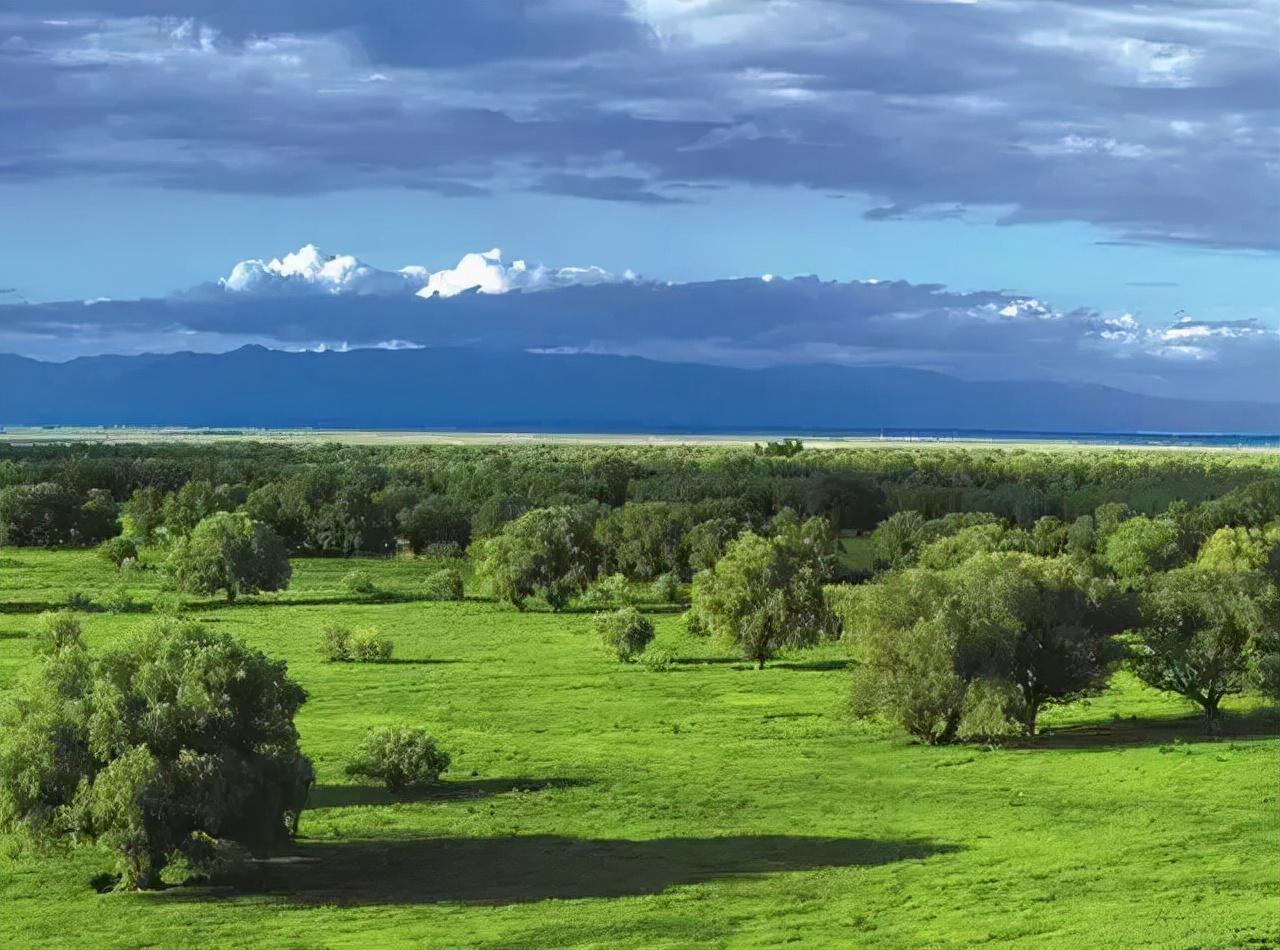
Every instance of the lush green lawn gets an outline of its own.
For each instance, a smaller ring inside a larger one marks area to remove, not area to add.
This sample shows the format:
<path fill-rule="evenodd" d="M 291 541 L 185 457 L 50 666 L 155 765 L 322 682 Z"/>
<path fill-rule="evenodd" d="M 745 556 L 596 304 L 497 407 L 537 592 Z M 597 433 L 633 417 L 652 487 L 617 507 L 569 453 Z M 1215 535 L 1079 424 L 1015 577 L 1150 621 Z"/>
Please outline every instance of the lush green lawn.
<path fill-rule="evenodd" d="M 926 748 L 845 715 L 846 657 L 839 644 L 783 659 L 760 673 L 724 655 L 714 644 L 684 639 L 675 614 L 657 614 L 658 641 L 687 661 L 666 674 L 618 664 L 590 637 L 586 615 L 521 614 L 486 603 L 362 602 L 343 593 L 339 581 L 352 562 L 298 561 L 293 590 L 231 607 L 210 604 L 197 615 L 289 660 L 292 673 L 312 694 L 297 723 L 320 776 L 295 853 L 270 864 L 252 891 L 177 888 L 154 895 L 97 894 L 88 881 L 110 863 L 92 850 L 61 858 L 23 854 L 0 856 L 0 947 L 142 946 L 561 947 L 775 946 L 910 948 L 940 946 L 1241 948 L 1280 943 L 1280 845 L 1276 802 L 1280 749 L 1275 718 L 1237 702 L 1232 739 L 1206 743 L 1183 706 L 1124 679 L 1108 697 L 1048 715 L 1048 735 L 1023 746 Z M 42 605 L 58 603 L 73 587 L 97 597 L 115 582 L 114 570 L 89 554 L 5 550 L 0 568 L 0 690 L 31 662 L 27 632 Z M 402 720 L 426 724 L 455 758 L 447 789 L 425 798 L 398 801 L 377 789 L 349 784 L 344 761 L 365 726 Z M 317 655 L 321 626 L 328 620 L 377 627 L 396 641 L 395 664 L 331 666 Z M 407 561 L 361 561 L 384 591 L 410 595 L 427 568 Z M 107 643 L 147 616 L 97 613 L 84 617 L 91 644 Z M 136 583 L 139 601 L 151 601 L 155 587 Z"/>

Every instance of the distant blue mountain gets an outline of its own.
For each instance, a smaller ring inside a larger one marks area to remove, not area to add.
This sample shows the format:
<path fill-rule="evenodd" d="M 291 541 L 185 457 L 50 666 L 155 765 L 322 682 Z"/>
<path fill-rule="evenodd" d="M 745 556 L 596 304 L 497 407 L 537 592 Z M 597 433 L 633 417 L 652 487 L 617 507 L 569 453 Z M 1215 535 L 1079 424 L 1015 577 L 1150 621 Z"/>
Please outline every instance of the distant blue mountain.
<path fill-rule="evenodd" d="M 747 369 L 665 363 L 630 357 L 544 354 L 457 348 L 294 353 L 249 346 L 228 353 L 89 357 L 49 364 L 16 356 L 0 356 L 0 424 L 136 425 L 417 428 L 489 430 L 644 432 L 776 431 L 833 431 L 875 428 L 1123 432 L 1150 431 L 1270 433 L 1280 430 L 1280 407 L 1264 403 L 1196 401 L 1137 395 L 1104 386 L 1045 382 L 969 382 L 923 370 L 816 365 Z"/>

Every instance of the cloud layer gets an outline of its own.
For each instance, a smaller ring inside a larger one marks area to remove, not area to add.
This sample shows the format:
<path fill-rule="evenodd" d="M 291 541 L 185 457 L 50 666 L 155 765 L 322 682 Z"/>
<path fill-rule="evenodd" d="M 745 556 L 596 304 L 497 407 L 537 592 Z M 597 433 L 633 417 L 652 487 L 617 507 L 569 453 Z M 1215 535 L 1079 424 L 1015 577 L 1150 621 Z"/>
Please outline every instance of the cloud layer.
<path fill-rule="evenodd" d="M 1280 248 L 1280 3 L 1161 0 L 1140 4 L 1079 0 L 982 0 L 480 0 L 464 4 L 379 4 L 375 15 L 355 0 L 257 3 L 237 0 L 21 0 L 0 13 L 0 84 L 4 127 L 24 132 L 0 137 L 0 182 L 71 176 L 200 190 L 303 194 L 353 187 L 410 187 L 458 196 L 513 189 L 646 204 L 696 201 L 700 190 L 731 185 L 799 186 L 823 193 L 856 195 L 872 217 L 949 216 L 980 208 L 1008 223 L 1075 219 L 1111 228 L 1119 239 L 1267 249 Z"/>
<path fill-rule="evenodd" d="M 284 349 L 466 347 L 493 350 L 630 355 L 671 362 L 747 367 L 817 364 L 909 367 L 939 371 L 970 380 L 1045 380 L 1102 383 L 1151 394 L 1200 399 L 1236 399 L 1280 403 L 1280 331 L 1250 320 L 1214 322 L 1183 314 L 1167 326 L 1147 326 L 1130 314 L 1110 315 L 1090 310 L 1063 311 L 1042 300 L 992 291 L 962 292 L 898 281 L 826 282 L 813 278 L 753 278 L 684 284 L 598 280 L 596 270 L 505 267 L 495 254 L 465 256 L 458 267 L 430 274 L 421 268 L 379 272 L 350 257 L 329 258 L 308 248 L 275 261 L 241 263 L 220 285 L 162 300 L 0 306 L 0 351 L 58 360 L 88 354 L 230 349 L 251 342 Z M 544 293 L 503 293 L 538 289 Z"/>
<path fill-rule="evenodd" d="M 588 285 L 635 279 L 631 271 L 618 276 L 596 266 L 551 268 L 541 265 L 529 266 L 524 260 L 515 260 L 508 266 L 503 263 L 501 249 L 465 254 L 455 267 L 432 271 L 414 264 L 395 271 L 380 270 L 350 255 L 327 255 L 310 243 L 296 251 L 271 260 L 249 259 L 238 262 L 228 275 L 204 290 L 216 290 L 239 298 L 318 295 L 450 297 L 470 291 L 489 294 L 552 289 L 576 285 Z"/>

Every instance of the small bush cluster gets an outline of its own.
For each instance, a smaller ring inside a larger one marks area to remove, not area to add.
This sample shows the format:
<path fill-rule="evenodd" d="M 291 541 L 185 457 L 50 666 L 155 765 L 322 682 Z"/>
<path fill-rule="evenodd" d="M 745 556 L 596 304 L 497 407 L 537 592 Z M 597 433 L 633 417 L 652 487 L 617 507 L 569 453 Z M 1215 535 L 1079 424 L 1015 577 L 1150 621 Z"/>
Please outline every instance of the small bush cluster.
<path fill-rule="evenodd" d="M 60 611 L 43 613 L 39 618 L 33 648 L 34 654 L 46 656 L 55 656 L 72 647 L 81 649 L 85 647 L 80 621 L 71 610 L 65 609 Z"/>
<path fill-rule="evenodd" d="M 577 598 L 577 604 L 582 607 L 599 608 L 620 607 L 629 604 L 632 598 L 630 587 L 626 576 L 616 573 L 602 576 L 591 583 L 584 593 Z"/>
<path fill-rule="evenodd" d="M 376 592 L 377 588 L 369 572 L 357 569 L 351 571 L 344 575 L 341 581 L 343 588 L 348 592 L 354 594 L 370 594 Z"/>
<path fill-rule="evenodd" d="M 125 536 L 119 536 L 109 539 L 101 544 L 98 549 L 99 555 L 104 559 L 113 564 L 118 568 L 123 566 L 126 561 L 135 561 L 138 556 L 138 547 L 133 538 Z"/>
<path fill-rule="evenodd" d="M 664 648 L 652 648 L 645 650 L 641 657 L 640 661 L 644 669 L 649 672 L 667 672 L 674 668 L 676 661 L 676 655 L 671 651 Z"/>
<path fill-rule="evenodd" d="M 122 583 L 111 588 L 104 596 L 102 600 L 102 606 L 109 612 L 115 614 L 129 613 L 134 607 L 134 600 L 132 595 Z"/>
<path fill-rule="evenodd" d="M 353 759 L 346 769 L 348 774 L 362 776 L 380 781 L 391 791 L 438 783 L 440 774 L 448 769 L 451 756 L 438 748 L 435 741 L 421 728 L 402 725 L 369 729 L 364 735 L 355 752 Z"/>
<path fill-rule="evenodd" d="M 91 597 L 82 591 L 74 590 L 67 594 L 64 602 L 66 609 L 76 611 L 90 611 L 94 609 L 95 605 Z"/>
<path fill-rule="evenodd" d="M 464 597 L 464 585 L 462 576 L 459 570 L 455 568 L 444 568 L 428 575 L 423 582 L 423 594 L 426 599 L 436 601 L 461 601 Z"/>
<path fill-rule="evenodd" d="M 668 572 L 655 579 L 650 587 L 649 595 L 655 603 L 667 604 L 682 602 L 683 589 L 678 575 L 673 572 Z"/>
<path fill-rule="evenodd" d="M 366 628 L 353 631 L 345 627 L 331 626 L 325 629 L 323 636 L 323 654 L 330 662 L 385 662 L 391 659 L 394 645 L 390 639 L 380 636 L 375 628 Z"/>
<path fill-rule="evenodd" d="M 607 647 L 615 651 L 620 661 L 630 661 L 642 654 L 654 635 L 654 628 L 652 622 L 633 607 L 626 607 L 616 611 L 599 613 L 594 616 L 593 623 L 594 630 Z"/>

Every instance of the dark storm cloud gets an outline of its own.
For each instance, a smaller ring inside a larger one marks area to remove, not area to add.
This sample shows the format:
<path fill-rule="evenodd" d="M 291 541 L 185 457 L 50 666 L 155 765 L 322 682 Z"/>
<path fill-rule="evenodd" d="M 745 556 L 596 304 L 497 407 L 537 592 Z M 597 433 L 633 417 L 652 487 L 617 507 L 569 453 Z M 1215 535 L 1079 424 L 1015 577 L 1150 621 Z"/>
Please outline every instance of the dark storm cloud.
<path fill-rule="evenodd" d="M 696 188 L 732 184 L 798 186 L 870 200 L 872 218 L 945 217 L 986 208 L 1006 224 L 1077 219 L 1110 228 L 1117 240 L 1268 249 L 1280 247 L 1280 3 L 1231 4 L 1207 0 L 1107 3 L 1096 0 L 985 0 L 969 3 L 868 0 L 615 0 L 487 0 L 463 4 L 424 3 L 99 0 L 30 0 L 0 15 L 0 127 L 20 133 L 0 136 L 0 180 L 92 175 L 190 189 L 297 194 L 351 187 L 407 186 L 456 195 L 520 188 L 611 201 L 696 200 Z"/>

